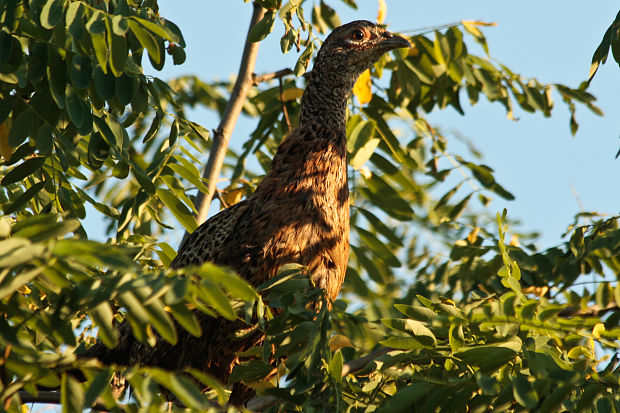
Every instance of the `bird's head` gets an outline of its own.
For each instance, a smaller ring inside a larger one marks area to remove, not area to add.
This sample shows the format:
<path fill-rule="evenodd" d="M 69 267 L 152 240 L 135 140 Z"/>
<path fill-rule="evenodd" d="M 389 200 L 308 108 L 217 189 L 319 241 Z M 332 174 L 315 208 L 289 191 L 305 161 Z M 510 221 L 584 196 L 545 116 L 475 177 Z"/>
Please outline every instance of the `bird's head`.
<path fill-rule="evenodd" d="M 410 47 L 410 43 L 404 38 L 389 32 L 380 26 L 368 21 L 355 21 L 334 29 L 330 35 L 326 38 L 317 55 L 309 81 L 302 99 L 300 119 L 300 126 L 308 121 L 315 121 L 319 120 L 322 125 L 334 129 L 344 129 L 346 122 L 346 103 L 355 81 L 363 71 L 371 67 L 384 53 L 397 48 Z"/>
<path fill-rule="evenodd" d="M 315 64 L 315 68 L 319 67 L 332 73 L 337 73 L 355 78 L 365 70 L 369 68 L 385 53 L 393 49 L 411 46 L 409 42 L 404 38 L 388 31 L 382 27 L 369 21 L 361 20 L 351 22 L 334 29 L 324 42 L 318 53 Z"/>

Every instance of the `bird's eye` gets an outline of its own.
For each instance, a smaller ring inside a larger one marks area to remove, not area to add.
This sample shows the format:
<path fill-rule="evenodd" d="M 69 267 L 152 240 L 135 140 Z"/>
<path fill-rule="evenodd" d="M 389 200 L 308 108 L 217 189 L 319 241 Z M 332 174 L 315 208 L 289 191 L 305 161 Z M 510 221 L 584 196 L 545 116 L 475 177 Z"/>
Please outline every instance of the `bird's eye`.
<path fill-rule="evenodd" d="M 359 29 L 357 29 L 352 32 L 351 37 L 353 40 L 360 41 L 364 39 L 365 37 L 365 35 L 363 31 Z"/>

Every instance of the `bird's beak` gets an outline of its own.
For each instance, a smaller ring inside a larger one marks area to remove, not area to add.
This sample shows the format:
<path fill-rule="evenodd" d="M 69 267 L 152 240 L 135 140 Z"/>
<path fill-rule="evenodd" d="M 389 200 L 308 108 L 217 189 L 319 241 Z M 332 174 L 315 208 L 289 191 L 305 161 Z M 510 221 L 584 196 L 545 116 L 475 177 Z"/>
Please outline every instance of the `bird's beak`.
<path fill-rule="evenodd" d="M 389 50 L 399 48 L 411 47 L 410 42 L 405 38 L 395 34 L 388 31 L 385 31 L 382 35 L 383 39 L 379 43 L 381 47 Z"/>

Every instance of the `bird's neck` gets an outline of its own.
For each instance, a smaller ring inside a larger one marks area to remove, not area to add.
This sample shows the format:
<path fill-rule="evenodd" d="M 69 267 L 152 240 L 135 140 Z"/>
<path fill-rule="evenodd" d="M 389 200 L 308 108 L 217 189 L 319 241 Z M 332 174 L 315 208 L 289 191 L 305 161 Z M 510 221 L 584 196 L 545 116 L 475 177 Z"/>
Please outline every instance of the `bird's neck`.
<path fill-rule="evenodd" d="M 346 110 L 348 98 L 356 78 L 344 77 L 336 73 L 326 73 L 315 66 L 311 74 L 310 79 L 302 97 L 299 126 L 319 120 L 327 129 L 340 130 L 346 130 Z"/>

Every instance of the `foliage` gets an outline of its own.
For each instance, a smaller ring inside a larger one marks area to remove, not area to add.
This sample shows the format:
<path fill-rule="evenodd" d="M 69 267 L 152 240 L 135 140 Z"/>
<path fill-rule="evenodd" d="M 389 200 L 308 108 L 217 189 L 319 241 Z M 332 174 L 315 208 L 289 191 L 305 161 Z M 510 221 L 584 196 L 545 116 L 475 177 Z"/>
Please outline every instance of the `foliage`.
<path fill-rule="evenodd" d="M 188 232 L 196 228 L 191 191 L 207 191 L 196 165 L 204 164 L 210 146 L 207 129 L 186 118 L 187 109 L 199 105 L 222 114 L 233 85 L 189 76 L 165 81 L 144 73 L 143 60 L 159 71 L 169 54 L 173 64 L 183 64 L 185 43 L 178 26 L 160 16 L 156 0 L 4 0 L 0 6 L 0 151 L 2 158 L 0 202 L 4 216 L 0 221 L 0 396 L 5 410 L 20 411 L 20 389 L 36 395 L 38 387 L 60 388 L 63 410 L 79 411 L 96 403 L 110 410 L 160 409 L 171 392 L 181 404 L 193 410 L 221 409 L 232 383 L 240 380 L 255 386 L 270 411 L 394 411 L 412 409 L 423 411 L 542 410 L 614 411 L 620 409 L 620 369 L 615 355 L 620 336 L 620 231 L 617 217 L 582 214 L 588 225 L 570 224 L 562 245 L 538 251 L 524 235 L 507 240 L 507 214 L 495 218 L 486 208 L 492 196 L 513 199 L 473 148 L 466 153 L 452 153 L 447 138 L 424 118 L 426 113 L 451 106 L 464 115 L 460 99 L 466 96 L 473 105 L 482 97 L 501 104 L 510 118 L 516 110 L 552 115 L 554 95 L 562 98 L 571 114 L 570 131 L 577 131 L 575 112 L 579 104 L 600 115 L 585 81 L 577 89 L 523 77 L 491 59 L 481 23 L 471 21 L 410 37 L 414 47 L 384 56 L 371 70 L 370 82 L 357 84 L 356 95 L 373 96 L 362 106 L 352 99 L 347 129 L 352 203 L 351 257 L 342 294 L 330 313 L 321 291 L 311 286 L 303 268 L 284 267 L 278 278 L 255 289 L 230 271 L 210 265 L 176 271 L 165 270 L 176 253 L 163 237 L 178 221 Z M 151 344 L 157 335 L 174 344 L 177 324 L 199 336 L 197 314 L 243 319 L 266 333 L 266 342 L 243 355 L 250 360 L 235 368 L 230 383 L 218 383 L 201 371 L 169 372 L 154 368 L 108 366 L 78 357 L 96 338 L 113 347 L 118 340 L 115 322 L 128 319 L 137 338 Z M 239 152 L 229 151 L 225 172 L 229 184 L 219 195 L 222 205 L 231 205 L 254 190 L 281 140 L 298 119 L 303 77 L 282 76 L 278 85 L 259 84 L 243 107 L 246 114 L 256 118 L 256 127 Z M 341 23 L 335 10 L 323 1 L 314 4 L 261 0 L 266 16 L 248 33 L 252 42 L 264 39 L 280 21 L 287 31 L 281 40 L 282 52 L 300 51 L 294 72 L 303 75 L 320 44 L 318 37 Z M 108 241 L 90 240 L 82 225 L 88 211 L 106 221 Z M 615 21 L 592 58 L 597 67 L 618 42 Z M 108 385 L 120 372 L 132 386 L 132 395 L 123 401 Z M 583 277 L 592 277 L 595 292 L 578 286 Z M 277 378 L 261 381 L 272 372 L 271 359 L 277 363 Z M 482 57 L 470 52 L 474 43 L 482 47 Z M 393 133 L 395 124 L 405 132 Z"/>

